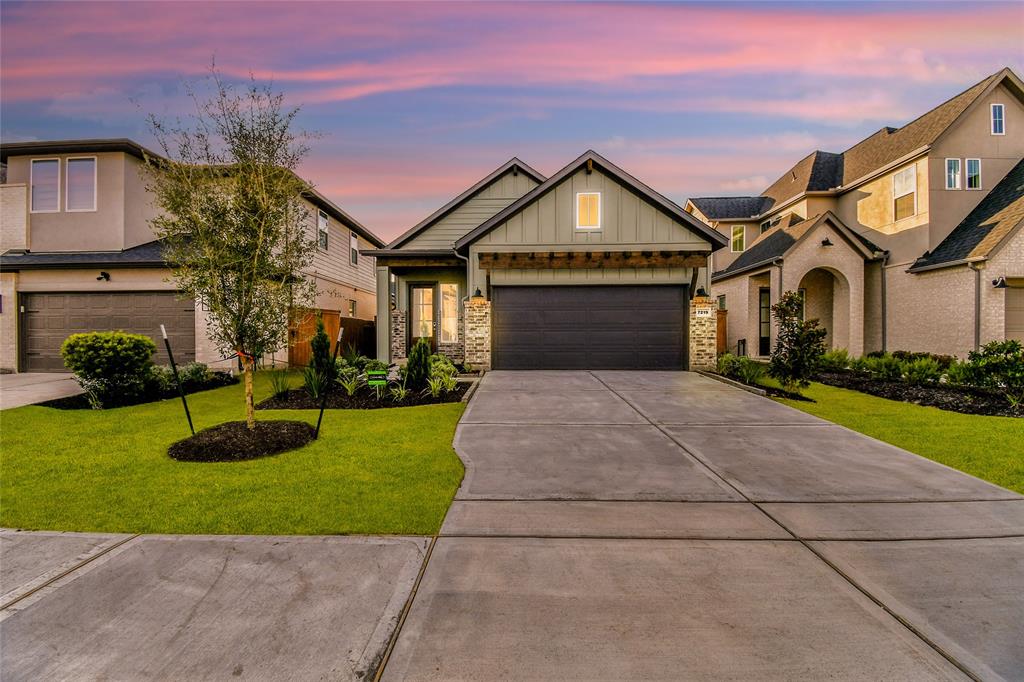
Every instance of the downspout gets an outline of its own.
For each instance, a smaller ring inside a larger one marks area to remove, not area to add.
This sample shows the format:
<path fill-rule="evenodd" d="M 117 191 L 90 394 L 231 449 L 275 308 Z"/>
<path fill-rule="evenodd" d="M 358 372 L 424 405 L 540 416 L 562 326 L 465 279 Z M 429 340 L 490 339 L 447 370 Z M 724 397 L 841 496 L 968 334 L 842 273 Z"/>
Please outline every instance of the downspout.
<path fill-rule="evenodd" d="M 981 268 L 975 263 L 969 263 L 969 267 L 974 271 L 975 275 L 974 318 L 974 350 L 976 351 L 980 348 L 981 332 Z"/>

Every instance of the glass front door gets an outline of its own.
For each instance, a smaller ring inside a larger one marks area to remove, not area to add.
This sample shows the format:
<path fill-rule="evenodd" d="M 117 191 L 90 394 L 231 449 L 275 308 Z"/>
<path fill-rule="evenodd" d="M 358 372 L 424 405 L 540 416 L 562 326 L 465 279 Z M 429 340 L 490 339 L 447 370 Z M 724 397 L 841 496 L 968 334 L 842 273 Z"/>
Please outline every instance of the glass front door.
<path fill-rule="evenodd" d="M 435 330 L 436 326 L 435 297 L 435 285 L 414 285 L 410 287 L 410 309 L 409 350 L 422 338 L 427 340 L 432 350 L 436 350 Z"/>
<path fill-rule="evenodd" d="M 758 354 L 761 356 L 769 356 L 771 351 L 770 346 L 770 288 L 759 288 L 759 341 Z"/>

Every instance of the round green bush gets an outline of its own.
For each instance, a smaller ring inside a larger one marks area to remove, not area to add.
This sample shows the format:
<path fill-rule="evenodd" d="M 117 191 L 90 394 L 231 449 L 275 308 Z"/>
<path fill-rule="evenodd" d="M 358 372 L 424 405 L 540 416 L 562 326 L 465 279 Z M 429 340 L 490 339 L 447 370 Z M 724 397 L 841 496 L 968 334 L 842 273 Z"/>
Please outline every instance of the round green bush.
<path fill-rule="evenodd" d="M 93 404 L 97 408 L 130 401 L 146 391 L 148 383 L 152 381 L 153 355 L 156 351 L 156 345 L 149 337 L 117 331 L 113 332 L 91 332 L 70 335 L 62 344 L 61 351 L 65 366 L 72 371 Z"/>

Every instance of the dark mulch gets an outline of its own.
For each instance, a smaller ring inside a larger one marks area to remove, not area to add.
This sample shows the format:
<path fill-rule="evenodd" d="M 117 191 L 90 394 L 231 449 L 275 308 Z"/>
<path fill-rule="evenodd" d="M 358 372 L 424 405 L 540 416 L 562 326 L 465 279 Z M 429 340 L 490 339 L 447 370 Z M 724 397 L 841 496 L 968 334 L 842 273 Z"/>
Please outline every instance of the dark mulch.
<path fill-rule="evenodd" d="M 332 391 L 328 396 L 326 409 L 375 409 L 459 402 L 470 386 L 470 382 L 459 382 L 453 391 L 435 398 L 428 393 L 415 392 L 411 391 L 405 400 L 397 403 L 387 391 L 379 401 L 374 392 L 364 387 L 355 395 L 350 397 L 340 390 Z M 268 398 L 257 405 L 257 409 L 319 409 L 321 405 L 320 399 L 314 400 L 303 388 L 296 388 L 281 396 Z"/>
<path fill-rule="evenodd" d="M 1012 407 L 1006 397 L 996 392 L 973 388 L 942 385 L 926 385 L 920 386 L 910 385 L 903 382 L 878 379 L 856 372 L 822 372 L 816 378 L 819 382 L 832 386 L 855 390 L 879 397 L 943 409 L 968 414 L 992 416 L 1024 417 L 1024 406 Z"/>
<path fill-rule="evenodd" d="M 215 389 L 239 383 L 239 378 L 226 372 L 214 372 L 211 380 L 203 384 L 184 385 L 186 395 Z M 61 398 L 39 403 L 40 406 L 64 410 L 74 410 L 93 409 L 84 393 L 78 395 Z M 119 401 L 115 404 L 105 405 L 105 408 L 124 407 L 171 399 L 179 399 L 179 394 L 176 390 L 154 394 L 139 396 L 133 399 Z"/>
<path fill-rule="evenodd" d="M 168 450 L 169 456 L 175 460 L 194 462 L 225 462 L 249 460 L 276 454 L 301 447 L 314 439 L 314 427 L 305 422 L 282 420 L 256 421 L 254 430 L 250 431 L 244 421 L 227 422 L 201 431 L 195 435 L 172 444 Z"/>

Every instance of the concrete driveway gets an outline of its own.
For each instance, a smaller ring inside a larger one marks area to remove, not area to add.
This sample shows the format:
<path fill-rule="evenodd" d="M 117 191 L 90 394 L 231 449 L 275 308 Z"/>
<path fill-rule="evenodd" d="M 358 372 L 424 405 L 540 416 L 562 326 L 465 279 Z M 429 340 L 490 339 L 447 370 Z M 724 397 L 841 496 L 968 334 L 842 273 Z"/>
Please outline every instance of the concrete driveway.
<path fill-rule="evenodd" d="M 445 522 L 383 674 L 387 680 L 584 679 L 1013 679 L 1024 675 L 1024 497 L 757 396 L 690 373 L 583 372 L 492 372 L 485 376 L 458 429 L 455 444 L 468 472 Z"/>
<path fill-rule="evenodd" d="M 71 374 L 63 373 L 23 373 L 19 374 L 0 374 L 0 410 L 38 403 L 79 394 L 83 391 L 74 380 Z"/>

